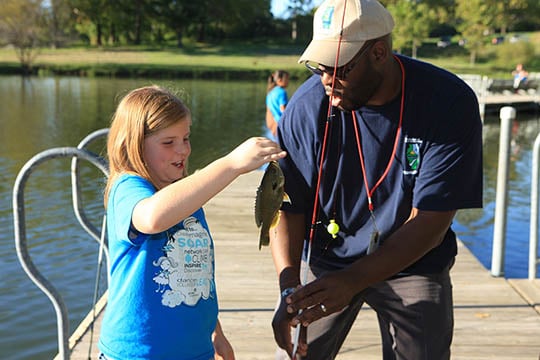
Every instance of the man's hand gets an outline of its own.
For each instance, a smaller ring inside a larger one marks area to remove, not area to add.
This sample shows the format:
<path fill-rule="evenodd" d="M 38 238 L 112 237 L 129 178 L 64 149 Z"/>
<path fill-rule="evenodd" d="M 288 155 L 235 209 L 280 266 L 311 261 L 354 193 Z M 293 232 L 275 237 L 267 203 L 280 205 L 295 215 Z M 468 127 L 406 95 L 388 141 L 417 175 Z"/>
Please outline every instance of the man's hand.
<path fill-rule="evenodd" d="M 278 346 L 286 351 L 292 359 L 293 353 L 293 340 L 291 334 L 292 327 L 291 322 L 293 318 L 293 314 L 289 314 L 287 311 L 287 305 L 284 298 L 282 298 L 279 306 L 274 315 L 272 324 L 275 340 Z M 306 332 L 304 327 L 302 327 L 297 352 L 298 355 L 303 356 L 307 356 L 307 351 Z"/>
<path fill-rule="evenodd" d="M 336 271 L 325 274 L 320 278 L 298 289 L 286 298 L 288 316 L 297 315 L 292 318 L 291 326 L 295 326 L 299 323 L 305 327 L 317 320 L 332 313 L 340 311 L 350 303 L 354 295 L 358 292 L 351 281 L 351 277 L 346 269 L 342 270 Z"/>

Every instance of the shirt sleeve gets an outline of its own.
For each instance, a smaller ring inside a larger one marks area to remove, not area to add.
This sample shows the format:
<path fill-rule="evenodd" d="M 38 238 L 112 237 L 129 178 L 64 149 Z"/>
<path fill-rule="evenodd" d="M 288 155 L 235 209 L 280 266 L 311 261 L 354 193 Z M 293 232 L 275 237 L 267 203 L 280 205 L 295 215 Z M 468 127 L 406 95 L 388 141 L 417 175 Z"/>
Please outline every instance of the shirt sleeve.
<path fill-rule="evenodd" d="M 278 102 L 279 106 L 286 106 L 288 102 L 288 98 L 286 90 L 282 88 L 280 92 L 279 93 L 278 98 Z"/>
<path fill-rule="evenodd" d="M 422 155 L 423 157 L 418 177 L 413 191 L 413 206 L 422 210 L 445 211 L 466 208 L 476 208 L 482 206 L 483 173 L 482 162 L 482 125 L 478 109 L 478 105 L 474 98 L 467 93 L 456 98 L 450 109 L 439 124 L 437 129 L 427 135 L 427 143 Z"/>
<path fill-rule="evenodd" d="M 114 227 L 114 232 L 117 239 L 127 241 L 134 245 L 140 244 L 146 237 L 136 231 L 132 226 L 132 217 L 133 211 L 138 202 L 154 194 L 155 190 L 151 183 L 144 179 L 136 176 L 127 176 L 119 179 L 117 183 L 114 187 L 109 200 L 109 205 L 110 209 L 109 216 L 113 216 L 112 223 Z"/>

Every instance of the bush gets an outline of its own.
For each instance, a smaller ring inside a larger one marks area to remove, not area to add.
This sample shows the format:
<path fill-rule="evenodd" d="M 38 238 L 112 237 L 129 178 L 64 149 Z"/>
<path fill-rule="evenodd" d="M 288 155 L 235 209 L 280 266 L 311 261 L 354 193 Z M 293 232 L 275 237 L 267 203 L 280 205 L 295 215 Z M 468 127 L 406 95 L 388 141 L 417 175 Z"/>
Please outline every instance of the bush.
<path fill-rule="evenodd" d="M 515 64 L 520 63 L 524 64 L 526 67 L 532 62 L 535 57 L 535 48 L 533 44 L 527 41 L 519 41 L 514 43 L 505 43 L 498 45 L 495 53 L 496 57 L 496 65 L 503 69 L 509 69 L 510 72 L 514 68 Z"/>

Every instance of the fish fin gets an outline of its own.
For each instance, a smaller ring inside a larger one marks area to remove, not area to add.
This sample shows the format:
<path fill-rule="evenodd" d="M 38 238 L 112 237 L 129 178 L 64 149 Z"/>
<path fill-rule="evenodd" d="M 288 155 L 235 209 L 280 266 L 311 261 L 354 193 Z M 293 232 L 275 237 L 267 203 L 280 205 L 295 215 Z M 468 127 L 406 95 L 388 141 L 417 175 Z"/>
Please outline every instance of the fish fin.
<path fill-rule="evenodd" d="M 272 229 L 276 227 L 278 225 L 280 217 L 280 212 L 278 211 L 274 217 L 273 216 L 272 223 L 270 225 L 270 229 Z"/>
<path fill-rule="evenodd" d="M 261 227 L 262 223 L 262 216 L 261 214 L 262 212 L 260 208 L 261 206 L 261 196 L 262 196 L 260 187 L 259 187 L 256 194 L 254 210 L 255 220 L 257 227 Z"/>
<path fill-rule="evenodd" d="M 286 193 L 284 193 L 283 196 L 283 202 L 292 203 L 292 202 L 288 194 Z"/>

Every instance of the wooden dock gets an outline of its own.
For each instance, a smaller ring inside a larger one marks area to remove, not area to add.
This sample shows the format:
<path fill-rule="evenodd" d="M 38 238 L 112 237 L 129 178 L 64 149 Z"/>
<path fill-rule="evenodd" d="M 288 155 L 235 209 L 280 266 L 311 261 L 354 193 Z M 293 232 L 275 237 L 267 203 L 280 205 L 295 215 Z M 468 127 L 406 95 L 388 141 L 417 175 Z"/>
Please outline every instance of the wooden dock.
<path fill-rule="evenodd" d="M 480 108 L 481 115 L 493 113 L 498 113 L 503 106 L 512 106 L 518 111 L 540 111 L 540 94 L 527 94 L 501 93 L 499 94 L 491 94 L 482 96 L 478 96 L 478 100 Z"/>
<path fill-rule="evenodd" d="M 513 87 L 513 79 L 494 79 L 476 74 L 458 74 L 458 76 L 468 84 L 473 89 L 477 96 L 482 118 L 486 114 L 492 114 L 498 112 L 503 106 L 512 106 L 518 111 L 536 111 L 540 110 L 540 91 L 539 87 L 540 79 L 540 73 L 530 73 L 528 83 L 516 91 Z"/>
<path fill-rule="evenodd" d="M 271 326 L 272 312 L 278 296 L 277 280 L 269 249 L 258 250 L 258 231 L 254 222 L 253 211 L 255 192 L 262 175 L 261 170 L 240 177 L 240 178 L 205 206 L 210 229 L 215 240 L 216 260 L 216 277 L 220 308 L 220 318 L 224 331 L 234 347 L 237 360 L 269 360 L 274 358 L 275 346 Z M 511 359 L 530 360 L 540 360 L 540 280 L 508 280 L 493 277 L 460 242 L 458 259 L 451 272 L 454 288 L 455 320 L 455 332 L 452 350 L 452 360 L 507 360 Z M 361 312 L 338 357 L 341 360 L 364 359 L 381 359 L 380 338 L 375 312 L 366 306 Z M 71 359 L 88 359 L 90 341 L 87 329 L 89 320 L 73 334 L 71 341 L 72 352 Z M 96 346 L 100 323 L 99 318 L 95 325 L 91 359 L 98 359 Z"/>

